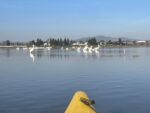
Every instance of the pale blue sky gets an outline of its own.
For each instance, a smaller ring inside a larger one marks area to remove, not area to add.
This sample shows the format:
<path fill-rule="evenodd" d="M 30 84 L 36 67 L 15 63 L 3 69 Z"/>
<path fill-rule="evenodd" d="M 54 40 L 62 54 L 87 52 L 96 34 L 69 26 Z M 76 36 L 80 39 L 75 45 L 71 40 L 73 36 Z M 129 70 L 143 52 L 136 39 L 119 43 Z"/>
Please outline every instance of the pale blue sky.
<path fill-rule="evenodd" d="M 32 39 L 41 38 L 46 39 L 50 37 L 67 37 L 75 39 L 76 38 L 101 35 L 118 37 L 122 36 L 125 37 L 143 39 L 150 39 L 150 0 L 0 0 L 0 41 L 8 39 L 11 40 L 27 41 Z"/>

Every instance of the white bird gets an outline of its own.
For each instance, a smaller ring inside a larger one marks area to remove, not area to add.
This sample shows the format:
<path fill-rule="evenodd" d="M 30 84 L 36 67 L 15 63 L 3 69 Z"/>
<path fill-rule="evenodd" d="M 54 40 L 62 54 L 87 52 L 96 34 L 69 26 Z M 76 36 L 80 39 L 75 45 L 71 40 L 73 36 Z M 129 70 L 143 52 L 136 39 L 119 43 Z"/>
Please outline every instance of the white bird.
<path fill-rule="evenodd" d="M 99 47 L 95 47 L 94 50 L 97 51 L 100 49 L 100 45 L 97 46 Z"/>
<path fill-rule="evenodd" d="M 92 53 L 92 49 L 93 51 L 92 47 L 93 48 L 92 46 L 88 48 L 88 52 L 91 53 Z"/>
<path fill-rule="evenodd" d="M 83 49 L 83 52 L 86 53 L 87 53 L 88 48 L 87 44 Z"/>
<path fill-rule="evenodd" d="M 96 52 L 94 53 L 99 54 L 99 51 L 97 50 L 94 51 Z"/>
<path fill-rule="evenodd" d="M 34 51 L 35 47 L 34 44 L 32 48 L 30 48 L 30 53 L 32 53 Z"/>
<path fill-rule="evenodd" d="M 99 53 L 100 45 L 97 45 L 99 46 L 94 48 L 95 53 Z"/>
<path fill-rule="evenodd" d="M 18 48 L 17 46 L 16 50 L 20 50 L 19 46 Z"/>
<path fill-rule="evenodd" d="M 70 49 L 68 48 L 64 49 L 67 51 Z"/>

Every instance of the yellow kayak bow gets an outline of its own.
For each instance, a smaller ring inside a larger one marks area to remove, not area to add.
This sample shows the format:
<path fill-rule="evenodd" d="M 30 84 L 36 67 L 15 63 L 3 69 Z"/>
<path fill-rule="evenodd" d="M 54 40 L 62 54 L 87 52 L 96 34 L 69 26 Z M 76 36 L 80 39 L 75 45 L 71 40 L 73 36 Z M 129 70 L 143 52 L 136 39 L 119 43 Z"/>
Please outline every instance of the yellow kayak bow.
<path fill-rule="evenodd" d="M 96 111 L 93 105 L 95 102 L 91 100 L 90 101 L 86 93 L 82 91 L 77 91 L 74 95 L 72 99 L 65 112 L 66 113 L 96 113 Z"/>

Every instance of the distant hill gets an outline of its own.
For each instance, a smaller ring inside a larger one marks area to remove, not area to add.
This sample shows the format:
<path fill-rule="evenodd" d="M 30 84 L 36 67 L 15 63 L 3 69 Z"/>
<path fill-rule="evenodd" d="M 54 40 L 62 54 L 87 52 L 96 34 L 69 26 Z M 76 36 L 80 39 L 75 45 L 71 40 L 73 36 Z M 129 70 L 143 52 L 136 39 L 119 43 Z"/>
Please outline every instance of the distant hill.
<path fill-rule="evenodd" d="M 118 37 L 118 38 L 114 37 L 104 36 L 94 36 L 92 37 L 86 37 L 75 40 L 78 41 L 84 41 L 84 42 L 92 38 L 96 38 L 97 41 L 101 41 L 102 40 L 106 41 L 106 42 L 110 40 L 113 41 L 118 41 L 118 39 L 121 38 L 123 42 L 124 41 L 132 41 L 137 39 L 132 39 L 124 37 Z"/>

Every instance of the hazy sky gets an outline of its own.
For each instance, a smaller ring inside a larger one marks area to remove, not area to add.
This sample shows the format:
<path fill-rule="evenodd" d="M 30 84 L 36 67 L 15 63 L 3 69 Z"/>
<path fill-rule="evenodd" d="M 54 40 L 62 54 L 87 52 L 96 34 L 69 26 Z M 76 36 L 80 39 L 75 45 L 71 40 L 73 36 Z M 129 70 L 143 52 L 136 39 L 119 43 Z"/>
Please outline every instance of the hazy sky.
<path fill-rule="evenodd" d="M 41 38 L 46 39 L 50 37 L 62 37 L 77 38 L 91 36 L 102 35 L 118 37 L 122 36 L 124 37 L 144 39 L 150 39 L 150 0 L 0 0 L 0 41 L 8 39 L 11 40 L 27 41 L 32 39 Z"/>

